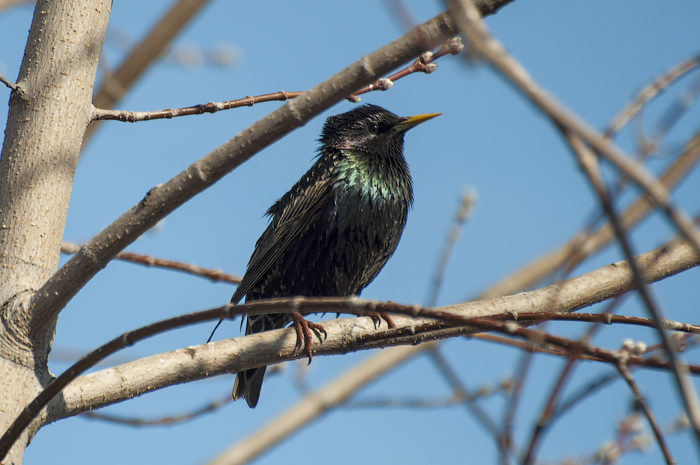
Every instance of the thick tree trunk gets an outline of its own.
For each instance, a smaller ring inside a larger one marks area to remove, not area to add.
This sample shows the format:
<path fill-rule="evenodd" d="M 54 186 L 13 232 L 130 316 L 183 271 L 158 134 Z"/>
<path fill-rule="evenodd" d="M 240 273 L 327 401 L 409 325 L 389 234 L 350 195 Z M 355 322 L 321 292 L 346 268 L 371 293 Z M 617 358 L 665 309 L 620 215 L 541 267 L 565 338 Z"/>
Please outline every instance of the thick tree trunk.
<path fill-rule="evenodd" d="M 28 310 L 33 294 L 56 270 L 74 173 L 84 133 L 90 120 L 92 91 L 98 61 L 111 7 L 111 0 L 42 0 L 37 3 L 22 65 L 15 89 L 11 95 L 7 129 L 0 159 L 0 309 L 0 431 L 4 431 L 21 410 L 51 378 L 46 362 L 55 328 L 55 321 L 35 321 L 33 313 Z M 46 415 L 41 415 L 39 419 L 21 439 L 4 463 L 21 463 L 24 449 Z"/>

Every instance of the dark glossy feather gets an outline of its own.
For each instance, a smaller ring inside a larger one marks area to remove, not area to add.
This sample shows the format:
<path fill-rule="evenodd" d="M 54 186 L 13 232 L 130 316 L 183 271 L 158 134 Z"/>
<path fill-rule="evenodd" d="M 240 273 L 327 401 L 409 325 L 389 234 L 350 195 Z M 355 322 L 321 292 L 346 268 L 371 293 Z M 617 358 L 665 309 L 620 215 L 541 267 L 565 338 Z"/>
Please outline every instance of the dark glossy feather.
<path fill-rule="evenodd" d="M 245 296 L 247 302 L 265 298 L 297 296 L 343 296 L 356 295 L 376 277 L 398 245 L 413 198 L 411 178 L 403 153 L 403 135 L 406 130 L 436 115 L 402 118 L 377 106 L 367 105 L 344 114 L 328 118 L 320 141 L 319 158 L 305 175 L 280 199 L 268 210 L 271 222 L 258 241 L 243 279 L 232 298 L 232 302 L 237 303 Z M 238 372 L 233 392 L 234 399 L 245 397 L 250 408 L 257 405 L 265 367 Z M 251 315 L 247 319 L 246 334 L 285 327 L 291 320 L 290 314 Z"/>

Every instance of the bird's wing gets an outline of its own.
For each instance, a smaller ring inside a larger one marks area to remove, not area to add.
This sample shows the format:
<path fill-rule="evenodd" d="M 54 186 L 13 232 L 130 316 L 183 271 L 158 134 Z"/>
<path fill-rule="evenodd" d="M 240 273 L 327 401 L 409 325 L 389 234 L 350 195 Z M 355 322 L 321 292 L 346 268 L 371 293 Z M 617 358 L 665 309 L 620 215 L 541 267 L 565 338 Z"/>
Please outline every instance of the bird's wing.
<path fill-rule="evenodd" d="M 326 172 L 321 179 L 316 179 L 311 169 L 294 187 L 269 210 L 273 217 L 268 227 L 257 242 L 255 250 L 250 260 L 246 273 L 231 299 L 232 303 L 238 303 L 258 282 L 270 269 L 273 264 L 279 259 L 292 241 L 296 238 L 311 224 L 317 220 L 325 206 L 324 198 L 330 198 L 336 178 L 330 173 Z M 311 184 L 307 182 L 314 180 Z"/>

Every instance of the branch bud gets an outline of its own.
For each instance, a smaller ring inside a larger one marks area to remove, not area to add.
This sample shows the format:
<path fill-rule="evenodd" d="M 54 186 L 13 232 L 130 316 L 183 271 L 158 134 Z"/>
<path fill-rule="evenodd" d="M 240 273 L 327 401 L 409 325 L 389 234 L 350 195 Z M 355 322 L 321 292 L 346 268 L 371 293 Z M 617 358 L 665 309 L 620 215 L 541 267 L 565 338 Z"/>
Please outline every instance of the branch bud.
<path fill-rule="evenodd" d="M 425 51 L 418 59 L 418 61 L 422 64 L 427 64 L 431 62 L 433 58 L 433 52 L 431 51 Z"/>
<path fill-rule="evenodd" d="M 449 51 L 452 55 L 458 55 L 464 49 L 464 45 L 461 37 L 455 37 L 449 40 L 448 40 L 446 44 L 447 44 Z"/>
<path fill-rule="evenodd" d="M 428 63 L 423 67 L 422 72 L 426 74 L 430 74 L 436 70 L 438 65 L 436 64 L 438 63 Z"/>
<path fill-rule="evenodd" d="M 393 82 L 391 79 L 387 78 L 382 78 L 377 81 L 376 85 L 376 89 L 384 91 L 389 89 L 393 86 Z"/>

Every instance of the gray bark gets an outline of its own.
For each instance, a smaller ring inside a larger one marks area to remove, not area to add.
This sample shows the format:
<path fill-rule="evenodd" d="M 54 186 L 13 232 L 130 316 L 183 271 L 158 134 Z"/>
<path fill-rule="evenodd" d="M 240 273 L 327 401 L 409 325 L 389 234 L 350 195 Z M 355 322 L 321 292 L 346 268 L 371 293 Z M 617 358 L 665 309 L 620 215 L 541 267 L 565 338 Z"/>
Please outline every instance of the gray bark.
<path fill-rule="evenodd" d="M 55 320 L 43 323 L 41 331 L 33 331 L 37 326 L 29 304 L 36 290 L 40 288 L 56 270 L 74 173 L 84 133 L 90 120 L 93 83 L 111 6 L 111 0 L 44 0 L 37 3 L 21 69 L 10 99 L 8 122 L 0 162 L 0 300 L 0 431 L 4 431 L 21 410 L 51 378 L 47 365 L 47 358 L 55 328 Z M 42 414 L 26 432 L 3 463 L 21 463 L 24 449 L 47 415 Z"/>

